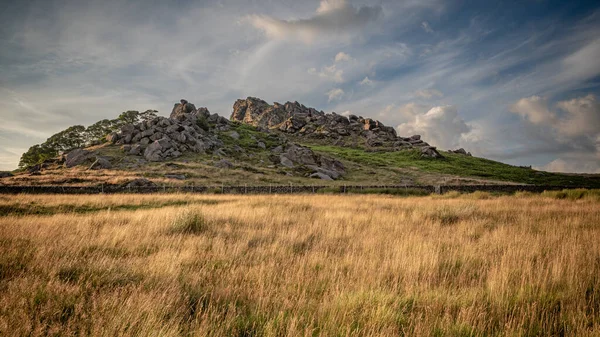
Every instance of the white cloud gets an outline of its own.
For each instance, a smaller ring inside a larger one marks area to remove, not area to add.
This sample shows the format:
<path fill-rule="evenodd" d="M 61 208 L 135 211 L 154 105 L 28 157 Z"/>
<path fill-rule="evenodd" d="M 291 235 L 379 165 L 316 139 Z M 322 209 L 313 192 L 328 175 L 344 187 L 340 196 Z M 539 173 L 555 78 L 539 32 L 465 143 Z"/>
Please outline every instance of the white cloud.
<path fill-rule="evenodd" d="M 372 80 L 371 81 L 367 75 L 363 80 L 359 82 L 360 85 L 367 86 L 371 86 L 375 83 Z"/>
<path fill-rule="evenodd" d="M 331 81 L 338 83 L 340 83 L 344 82 L 344 78 L 343 77 L 344 71 L 341 69 L 337 69 L 336 65 L 335 64 L 333 65 L 324 67 L 319 71 L 318 71 L 314 68 L 310 68 L 308 72 L 309 72 L 309 74 L 317 75 L 322 78 Z"/>
<path fill-rule="evenodd" d="M 471 127 L 459 116 L 456 107 L 452 106 L 437 106 L 430 109 L 425 113 L 421 113 L 420 107 L 416 105 L 406 107 L 402 113 L 410 117 L 409 121 L 398 125 L 397 130 L 400 135 L 407 136 L 418 134 L 422 136 L 424 140 L 432 145 L 445 149 L 449 149 L 458 146 L 462 135 L 471 131 Z"/>
<path fill-rule="evenodd" d="M 542 97 L 536 96 L 532 96 L 527 98 L 522 98 L 512 105 L 510 111 L 520 115 L 527 120 L 532 123 L 537 125 L 544 124 L 552 123 L 555 118 L 554 114 L 550 112 L 547 106 L 547 99 Z"/>
<path fill-rule="evenodd" d="M 349 55 L 343 52 L 339 52 L 335 57 L 335 61 L 336 63 L 340 62 L 349 61 L 352 59 Z"/>
<path fill-rule="evenodd" d="M 284 20 L 264 15 L 253 15 L 249 17 L 251 24 L 257 28 L 264 31 L 268 37 L 275 39 L 298 39 L 308 43 L 313 42 L 317 37 L 321 38 L 336 37 L 346 35 L 352 31 L 363 27 L 369 23 L 378 19 L 382 14 L 382 6 L 367 6 L 355 7 L 346 0 L 322 0 L 314 16 L 307 19 Z"/>
<path fill-rule="evenodd" d="M 328 100 L 330 102 L 336 100 L 340 100 L 345 93 L 342 89 L 339 88 L 335 88 L 327 92 Z"/>
<path fill-rule="evenodd" d="M 528 134 L 539 138 L 548 148 L 558 150 L 558 158 L 541 167 L 542 169 L 560 172 L 597 172 L 600 168 L 600 103 L 594 95 L 589 95 L 564 101 L 557 102 L 556 107 L 560 110 L 550 111 L 547 100 L 536 96 L 521 99 L 512 106 L 512 111 L 523 116 L 527 122 Z"/>
<path fill-rule="evenodd" d="M 571 100 L 559 102 L 557 106 L 568 114 L 558 122 L 557 127 L 560 133 L 569 136 L 575 136 L 584 134 L 600 136 L 600 103 L 594 95 L 590 94 L 584 97 L 576 98 Z"/>
<path fill-rule="evenodd" d="M 415 96 L 420 98 L 427 99 L 436 98 L 440 98 L 444 96 L 444 95 L 441 91 L 434 89 L 421 89 L 423 90 L 418 90 L 415 92 Z"/>
<path fill-rule="evenodd" d="M 598 165 L 598 161 L 600 158 L 595 160 L 593 158 L 591 159 L 572 158 L 567 160 L 560 158 L 552 161 L 545 165 L 533 168 L 544 171 L 552 172 L 567 173 L 593 173 L 600 174 L 600 168 Z"/>
<path fill-rule="evenodd" d="M 421 24 L 422 28 L 428 33 L 432 33 L 434 32 L 433 29 L 432 29 L 427 21 L 423 21 Z"/>

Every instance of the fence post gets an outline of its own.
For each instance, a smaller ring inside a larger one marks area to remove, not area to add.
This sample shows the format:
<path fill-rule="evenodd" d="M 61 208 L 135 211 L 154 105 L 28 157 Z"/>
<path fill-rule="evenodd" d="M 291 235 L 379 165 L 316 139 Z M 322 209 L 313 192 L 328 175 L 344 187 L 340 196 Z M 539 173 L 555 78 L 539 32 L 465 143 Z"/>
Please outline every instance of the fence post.
<path fill-rule="evenodd" d="M 344 184 L 343 191 L 344 195 L 346 192 L 346 184 Z"/>
<path fill-rule="evenodd" d="M 272 184 L 269 184 L 269 194 L 273 193 L 272 192 Z"/>
<path fill-rule="evenodd" d="M 221 191 L 222 189 L 222 194 L 224 194 L 224 185 L 222 182 Z"/>
<path fill-rule="evenodd" d="M 293 193 L 292 184 L 290 181 L 290 194 L 292 194 Z"/>
<path fill-rule="evenodd" d="M 244 194 L 247 194 L 247 184 L 245 184 L 244 187 L 245 187 L 244 192 Z"/>

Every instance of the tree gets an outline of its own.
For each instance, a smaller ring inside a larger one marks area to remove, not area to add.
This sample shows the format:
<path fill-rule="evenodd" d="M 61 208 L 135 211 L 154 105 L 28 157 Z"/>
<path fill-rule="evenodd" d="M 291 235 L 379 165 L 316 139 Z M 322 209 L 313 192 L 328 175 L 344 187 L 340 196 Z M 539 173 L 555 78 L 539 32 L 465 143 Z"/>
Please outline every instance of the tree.
<path fill-rule="evenodd" d="M 114 120 L 104 119 L 99 121 L 94 124 L 90 125 L 85 131 L 84 137 L 87 144 L 91 144 L 95 141 L 102 140 L 105 136 L 118 129 L 119 124 L 119 120 Z"/>
<path fill-rule="evenodd" d="M 48 138 L 44 144 L 58 152 L 66 152 L 71 150 L 77 148 L 84 146 L 86 142 L 85 135 L 85 127 L 81 125 L 76 125 L 68 128 Z"/>
<path fill-rule="evenodd" d="M 54 149 L 50 147 L 45 143 L 35 145 L 29 148 L 29 150 L 22 155 L 19 162 L 19 167 L 21 168 L 38 164 L 46 160 L 54 157 L 58 155 L 58 152 Z"/>
<path fill-rule="evenodd" d="M 145 122 L 146 121 L 151 120 L 157 117 L 158 110 L 147 110 L 141 113 L 140 114 L 140 120 Z"/>
<path fill-rule="evenodd" d="M 118 116 L 118 120 L 123 124 L 133 124 L 138 122 L 139 120 L 139 111 L 138 111 L 128 110 L 130 111 L 123 112 Z"/>

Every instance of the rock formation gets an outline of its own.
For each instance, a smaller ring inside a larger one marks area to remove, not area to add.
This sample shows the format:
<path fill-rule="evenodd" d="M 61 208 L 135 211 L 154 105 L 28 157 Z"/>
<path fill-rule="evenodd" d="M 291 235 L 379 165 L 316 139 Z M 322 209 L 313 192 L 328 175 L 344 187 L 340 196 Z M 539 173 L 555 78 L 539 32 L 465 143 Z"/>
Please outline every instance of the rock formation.
<path fill-rule="evenodd" d="M 222 142 L 218 138 L 215 131 L 228 129 L 229 120 L 216 114 L 212 114 L 205 108 L 197 108 L 192 104 L 183 99 L 173 107 L 170 118 L 159 117 L 137 124 L 128 124 L 122 127 L 120 132 L 111 133 L 107 138 L 112 144 L 122 145 L 123 151 L 131 155 L 141 155 L 148 161 L 154 162 L 179 157 L 185 152 L 206 153 L 222 146 Z"/>
<path fill-rule="evenodd" d="M 262 130 L 276 130 L 288 134 L 310 138 L 327 138 L 337 145 L 346 145 L 363 146 L 370 150 L 379 148 L 393 151 L 418 148 L 424 157 L 440 158 L 441 156 L 436 149 L 425 142 L 417 135 L 409 137 L 398 137 L 394 128 L 386 125 L 379 121 L 354 115 L 344 116 L 335 113 L 327 114 L 312 108 L 308 108 L 296 102 L 288 102 L 284 104 L 275 103 L 271 105 L 258 98 L 249 97 L 244 100 L 240 99 L 235 102 L 230 120 L 252 125 Z"/>
<path fill-rule="evenodd" d="M 467 152 L 464 148 L 460 148 L 456 150 L 449 150 L 448 152 L 452 153 L 465 155 L 468 156 L 472 156 L 470 152 Z"/>

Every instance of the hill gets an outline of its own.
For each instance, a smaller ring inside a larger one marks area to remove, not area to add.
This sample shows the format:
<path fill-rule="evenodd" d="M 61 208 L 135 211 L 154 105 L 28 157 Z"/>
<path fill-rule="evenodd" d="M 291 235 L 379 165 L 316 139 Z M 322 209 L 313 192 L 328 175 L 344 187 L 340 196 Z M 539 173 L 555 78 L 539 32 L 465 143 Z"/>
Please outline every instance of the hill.
<path fill-rule="evenodd" d="M 175 105 L 169 117 L 156 116 L 154 111 L 146 112 L 143 118 L 131 118 L 113 128 L 107 127 L 101 141 L 71 142 L 76 148 L 62 148 L 64 154 L 43 160 L 6 176 L 0 182 L 5 185 L 86 185 L 142 183 L 146 184 L 201 185 L 215 185 L 314 184 L 324 180 L 333 185 L 346 184 L 369 185 L 396 184 L 526 184 L 583 187 L 600 187 L 600 175 L 562 174 L 543 172 L 524 167 L 517 167 L 486 159 L 474 157 L 465 151 L 441 151 L 430 145 L 418 135 L 398 136 L 395 129 L 373 119 L 354 115 L 344 116 L 334 113 L 328 114 L 295 102 L 269 104 L 256 98 L 235 101 L 229 120 L 184 100 Z M 63 139 L 74 131 L 72 127 L 60 134 L 62 138 L 53 135 L 49 140 Z M 40 144 L 39 149 L 50 145 Z M 128 116 L 137 116 L 131 112 Z"/>

